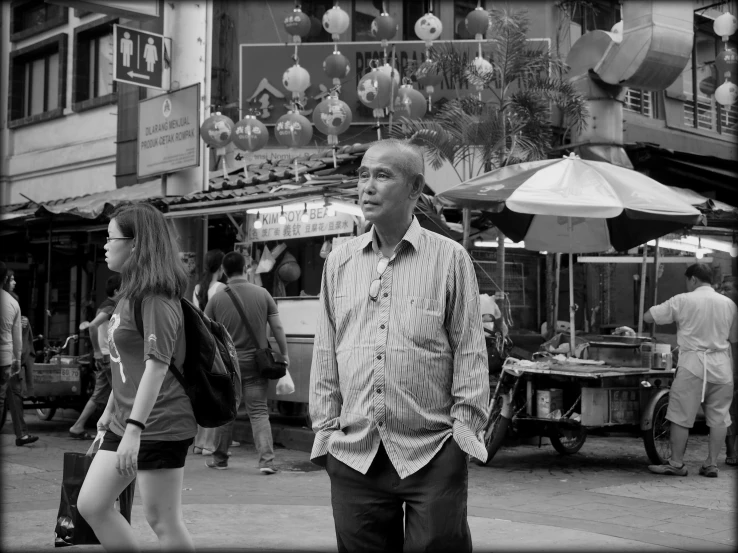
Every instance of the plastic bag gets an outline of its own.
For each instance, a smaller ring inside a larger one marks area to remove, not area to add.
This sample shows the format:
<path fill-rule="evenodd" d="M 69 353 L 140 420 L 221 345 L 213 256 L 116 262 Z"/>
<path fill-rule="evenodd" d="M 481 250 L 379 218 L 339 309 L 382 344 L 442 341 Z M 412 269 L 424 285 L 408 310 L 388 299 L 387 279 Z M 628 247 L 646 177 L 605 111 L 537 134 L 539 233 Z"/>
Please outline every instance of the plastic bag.
<path fill-rule="evenodd" d="M 295 388 L 294 384 L 288 369 L 285 375 L 277 381 L 276 388 L 276 395 L 287 395 L 291 394 L 295 392 Z"/>
<path fill-rule="evenodd" d="M 85 477 L 92 462 L 96 444 L 101 445 L 104 432 L 99 432 L 86 454 L 71 452 L 64 453 L 62 485 L 60 505 L 57 517 L 55 531 L 55 547 L 60 547 L 76 545 L 91 545 L 100 543 L 91 527 L 79 513 L 77 509 L 77 502 Z M 135 487 L 135 478 L 120 495 L 116 504 L 120 504 L 120 511 L 130 524 Z"/>
<path fill-rule="evenodd" d="M 332 245 L 331 241 L 327 240 L 325 240 L 320 250 L 319 254 L 321 258 L 325 259 L 331 253 L 332 249 Z"/>
<path fill-rule="evenodd" d="M 260 260 L 255 272 L 257 274 L 270 272 L 274 267 L 275 263 L 275 259 L 269 249 L 267 245 L 265 245 L 261 255 Z"/>

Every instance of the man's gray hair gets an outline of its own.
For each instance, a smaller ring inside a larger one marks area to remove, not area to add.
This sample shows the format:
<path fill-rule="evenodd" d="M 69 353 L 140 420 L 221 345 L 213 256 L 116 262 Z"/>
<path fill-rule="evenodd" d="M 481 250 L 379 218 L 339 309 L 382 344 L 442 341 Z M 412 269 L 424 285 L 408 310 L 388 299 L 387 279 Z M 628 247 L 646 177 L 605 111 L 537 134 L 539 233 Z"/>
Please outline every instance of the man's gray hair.
<path fill-rule="evenodd" d="M 425 166 L 424 155 L 424 150 L 421 146 L 412 143 L 407 140 L 388 138 L 371 143 L 370 148 L 382 146 L 400 151 L 403 155 L 400 169 L 408 179 L 414 178 L 417 174 L 424 175 Z"/>

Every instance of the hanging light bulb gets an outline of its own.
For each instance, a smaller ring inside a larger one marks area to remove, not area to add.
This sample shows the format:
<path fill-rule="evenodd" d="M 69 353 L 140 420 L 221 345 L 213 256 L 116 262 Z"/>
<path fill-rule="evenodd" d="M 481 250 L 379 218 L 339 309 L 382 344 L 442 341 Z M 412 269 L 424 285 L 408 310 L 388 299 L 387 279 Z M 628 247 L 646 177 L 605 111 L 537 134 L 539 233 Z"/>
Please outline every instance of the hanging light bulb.
<path fill-rule="evenodd" d="M 307 210 L 307 205 L 305 202 L 304 206 L 305 206 L 301 216 L 301 220 L 304 224 L 305 223 L 309 222 L 310 219 Z"/>
<path fill-rule="evenodd" d="M 730 252 L 731 257 L 738 257 L 738 238 L 734 235 L 732 244 Z"/>
<path fill-rule="evenodd" d="M 325 198 L 324 203 L 324 207 L 326 210 L 326 216 L 331 217 L 335 216 L 335 210 L 332 205 L 331 202 L 329 202 L 327 198 Z"/>
<path fill-rule="evenodd" d="M 286 217 L 284 213 L 284 207 L 282 207 L 278 219 L 278 223 L 281 225 L 283 225 L 287 223 L 287 221 Z"/>
<path fill-rule="evenodd" d="M 263 224 L 261 217 L 259 212 L 257 212 L 256 217 L 256 219 L 253 226 L 255 229 L 259 229 L 262 228 Z"/>
<path fill-rule="evenodd" d="M 704 253 L 701 246 L 701 238 L 699 238 L 698 241 L 698 247 L 695 253 L 696 260 L 697 259 L 701 259 L 704 257 Z"/>

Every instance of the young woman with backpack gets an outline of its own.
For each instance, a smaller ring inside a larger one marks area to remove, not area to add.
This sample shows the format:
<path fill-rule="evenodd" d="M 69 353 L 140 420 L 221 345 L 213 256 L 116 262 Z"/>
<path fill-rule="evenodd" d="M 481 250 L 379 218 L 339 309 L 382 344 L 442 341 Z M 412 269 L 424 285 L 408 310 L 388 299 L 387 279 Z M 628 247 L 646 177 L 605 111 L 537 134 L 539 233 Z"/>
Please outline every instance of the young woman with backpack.
<path fill-rule="evenodd" d="M 90 525 L 106 550 L 139 550 L 135 532 L 114 506 L 115 499 L 137 477 L 146 519 L 158 537 L 162 549 L 194 552 L 194 544 L 182 518 L 181 501 L 185 457 L 198 428 L 190 399 L 170 368 L 170 364 L 181 371 L 186 351 L 182 305 L 180 300 L 188 285 L 187 275 L 174 238 L 162 214 L 153 206 L 141 203 L 118 208 L 110 221 L 106 247 L 106 262 L 111 270 L 121 273 L 122 283 L 116 298 L 117 304 L 109 323 L 108 337 L 111 361 L 113 393 L 98 423 L 98 430 L 106 430 L 104 439 L 90 466 L 78 499 L 78 510 Z M 139 332 L 135 319 L 134 304 L 139 298 L 143 333 Z"/>
<path fill-rule="evenodd" d="M 193 294 L 193 304 L 204 311 L 207 304 L 211 297 L 226 288 L 226 284 L 222 283 L 223 276 L 222 261 L 225 255 L 220 249 L 207 251 L 205 258 L 205 269 L 199 284 L 196 285 Z M 216 430 L 211 428 L 205 428 L 198 426 L 198 430 L 194 442 L 193 450 L 195 454 L 211 455 L 215 449 L 215 444 Z"/>

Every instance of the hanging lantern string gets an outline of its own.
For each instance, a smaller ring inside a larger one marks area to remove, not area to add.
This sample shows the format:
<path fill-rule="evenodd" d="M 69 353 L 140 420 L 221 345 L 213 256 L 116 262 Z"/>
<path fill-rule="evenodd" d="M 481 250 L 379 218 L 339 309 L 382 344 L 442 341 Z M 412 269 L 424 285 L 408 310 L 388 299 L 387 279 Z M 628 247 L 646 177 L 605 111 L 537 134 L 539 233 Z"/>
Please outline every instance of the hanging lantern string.
<path fill-rule="evenodd" d="M 478 0 L 477 3 L 477 8 L 482 8 L 482 0 Z"/>

